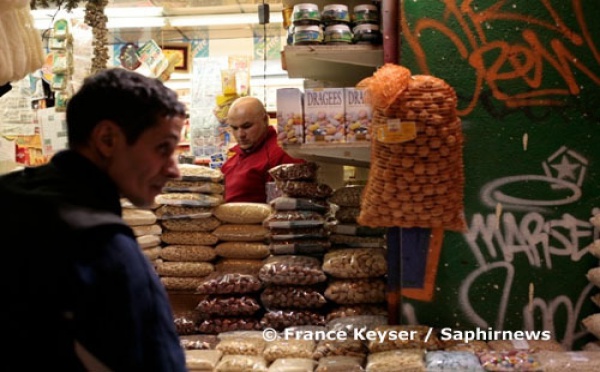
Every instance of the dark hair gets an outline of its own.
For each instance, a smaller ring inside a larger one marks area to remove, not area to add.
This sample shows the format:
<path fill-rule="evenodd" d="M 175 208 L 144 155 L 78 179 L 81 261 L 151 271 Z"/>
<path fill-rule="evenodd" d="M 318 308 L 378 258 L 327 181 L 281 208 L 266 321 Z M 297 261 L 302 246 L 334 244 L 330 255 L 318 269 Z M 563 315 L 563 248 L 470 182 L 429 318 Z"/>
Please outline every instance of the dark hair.
<path fill-rule="evenodd" d="M 123 131 L 129 144 L 135 143 L 142 133 L 149 128 L 157 124 L 159 119 L 163 117 L 186 116 L 185 106 L 179 101 L 175 92 L 165 86 L 162 82 L 157 79 L 146 77 L 138 73 L 120 68 L 112 68 L 103 70 L 92 76 L 86 78 L 82 86 L 68 102 L 66 114 L 69 147 L 72 148 L 86 144 L 95 126 L 102 120 L 110 120 L 116 123 Z"/>

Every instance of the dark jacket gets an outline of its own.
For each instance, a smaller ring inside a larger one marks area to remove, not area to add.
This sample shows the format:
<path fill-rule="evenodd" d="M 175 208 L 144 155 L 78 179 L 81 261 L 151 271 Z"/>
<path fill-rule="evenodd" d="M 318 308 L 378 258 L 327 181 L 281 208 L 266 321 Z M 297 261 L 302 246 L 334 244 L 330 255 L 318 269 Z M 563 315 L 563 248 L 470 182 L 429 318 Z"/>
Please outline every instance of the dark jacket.
<path fill-rule="evenodd" d="M 70 150 L 55 155 L 49 164 L 13 173 L 0 177 L 0 204 L 5 215 L 3 254 L 6 270 L 0 270 L 3 298 L 2 318 L 5 322 L 2 333 L 10 345 L 1 352 L 9 370 L 45 370 L 51 367 L 61 371 L 86 370 L 80 355 L 88 353 L 112 371 L 185 371 L 185 358 L 176 332 L 170 307 L 165 291 L 150 263 L 142 253 L 131 230 L 122 220 L 119 194 L 113 182 L 87 159 Z M 16 357 L 28 349 L 37 357 L 24 360 Z"/>

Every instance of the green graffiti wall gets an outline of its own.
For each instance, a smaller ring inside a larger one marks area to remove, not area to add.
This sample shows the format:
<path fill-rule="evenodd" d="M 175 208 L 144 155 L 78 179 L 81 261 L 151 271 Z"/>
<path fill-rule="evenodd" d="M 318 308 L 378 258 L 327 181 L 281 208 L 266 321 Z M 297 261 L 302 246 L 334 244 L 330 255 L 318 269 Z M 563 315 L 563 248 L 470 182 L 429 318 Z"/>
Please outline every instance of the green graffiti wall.
<path fill-rule="evenodd" d="M 464 157 L 466 182 L 464 206 L 469 229 L 465 234 L 445 232 L 433 298 L 429 302 L 407 299 L 403 303 L 403 321 L 460 329 L 525 330 L 548 330 L 568 348 L 577 349 L 594 338 L 581 324 L 582 318 L 600 311 L 589 298 L 598 291 L 586 278 L 587 271 L 599 263 L 585 248 L 600 235 L 588 219 L 600 211 L 600 24 L 597 0 L 514 0 L 510 1 L 404 0 L 400 2 L 401 34 L 400 63 L 416 74 L 430 74 L 446 80 L 457 92 L 465 139 Z"/>

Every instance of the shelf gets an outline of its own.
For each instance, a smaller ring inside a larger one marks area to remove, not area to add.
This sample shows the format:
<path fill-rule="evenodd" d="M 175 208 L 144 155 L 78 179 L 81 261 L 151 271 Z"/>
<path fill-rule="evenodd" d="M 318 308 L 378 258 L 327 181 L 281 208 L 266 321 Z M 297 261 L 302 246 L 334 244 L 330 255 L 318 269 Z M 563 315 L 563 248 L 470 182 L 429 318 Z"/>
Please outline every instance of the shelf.
<path fill-rule="evenodd" d="M 310 161 L 330 163 L 369 168 L 370 162 L 370 142 L 357 142 L 355 143 L 336 143 L 314 144 L 288 145 L 284 145 L 284 149 L 292 156 L 302 158 Z"/>
<path fill-rule="evenodd" d="M 383 50 L 381 46 L 365 45 L 307 45 L 305 46 L 285 46 L 282 55 L 285 68 L 290 78 L 305 78 L 317 80 L 326 80 L 339 82 L 345 86 L 355 86 L 361 79 L 371 76 L 383 63 Z"/>

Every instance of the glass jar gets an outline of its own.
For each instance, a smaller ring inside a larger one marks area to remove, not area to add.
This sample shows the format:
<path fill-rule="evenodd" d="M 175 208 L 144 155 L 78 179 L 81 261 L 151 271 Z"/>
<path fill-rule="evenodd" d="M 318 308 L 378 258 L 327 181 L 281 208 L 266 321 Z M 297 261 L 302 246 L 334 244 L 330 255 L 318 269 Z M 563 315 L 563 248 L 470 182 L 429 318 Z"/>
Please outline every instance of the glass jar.
<path fill-rule="evenodd" d="M 293 24 L 296 26 L 319 25 L 321 20 L 321 15 L 319 11 L 318 5 L 311 3 L 302 3 L 296 4 L 293 8 Z"/>
<path fill-rule="evenodd" d="M 348 25 L 346 24 L 335 24 L 326 27 L 324 35 L 324 43 L 328 45 L 343 44 L 351 44 L 353 40 L 353 35 Z"/>
<path fill-rule="evenodd" d="M 293 45 L 311 45 L 320 44 L 323 40 L 323 33 L 321 27 L 316 25 L 307 25 L 303 26 L 295 26 L 293 36 Z"/>
<path fill-rule="evenodd" d="M 357 25 L 353 29 L 353 39 L 354 43 L 359 44 L 367 44 L 378 45 L 382 43 L 382 36 L 378 25 L 366 23 Z"/>
<path fill-rule="evenodd" d="M 353 12 L 353 20 L 355 24 L 361 24 L 366 23 L 379 24 L 379 13 L 378 9 L 376 5 L 366 4 L 362 4 L 354 7 Z"/>
<path fill-rule="evenodd" d="M 329 4 L 324 6 L 323 11 L 321 15 L 321 20 L 325 25 L 329 25 L 343 23 L 349 23 L 350 21 L 348 9 L 348 6 L 343 4 Z"/>

